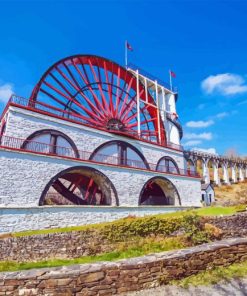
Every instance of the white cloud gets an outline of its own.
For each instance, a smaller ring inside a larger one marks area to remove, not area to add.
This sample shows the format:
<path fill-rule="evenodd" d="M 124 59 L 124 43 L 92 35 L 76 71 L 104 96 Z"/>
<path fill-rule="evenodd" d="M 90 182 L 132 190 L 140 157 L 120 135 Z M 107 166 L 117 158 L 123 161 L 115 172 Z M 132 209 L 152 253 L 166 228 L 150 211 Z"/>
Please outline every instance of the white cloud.
<path fill-rule="evenodd" d="M 10 96 L 14 93 L 14 88 L 12 84 L 8 83 L 0 85 L 0 102 L 5 103 L 9 100 Z"/>
<path fill-rule="evenodd" d="M 187 146 L 192 146 L 201 144 L 203 142 L 200 140 L 191 140 L 186 142 L 182 145 Z"/>
<path fill-rule="evenodd" d="M 184 139 L 191 140 L 211 140 L 213 138 L 212 133 L 208 132 L 210 133 L 202 133 L 198 134 L 194 133 L 188 133 L 184 135 Z"/>
<path fill-rule="evenodd" d="M 215 148 L 210 148 L 206 149 L 200 148 L 194 148 L 190 150 L 192 150 L 201 151 L 199 152 L 204 152 L 212 154 L 214 154 L 218 155 Z"/>
<path fill-rule="evenodd" d="M 213 120 L 209 120 L 207 121 L 190 121 L 186 123 L 187 128 L 188 127 L 195 128 L 203 128 L 208 127 L 214 124 L 214 121 Z"/>
<path fill-rule="evenodd" d="M 202 89 L 208 94 L 219 93 L 217 94 L 228 95 L 234 95 L 238 94 L 245 93 L 247 92 L 247 85 L 245 80 L 242 76 L 235 74 L 229 73 L 226 73 L 222 74 L 212 75 L 203 80 L 201 84 Z"/>
<path fill-rule="evenodd" d="M 221 112 L 223 113 L 219 113 L 215 115 L 215 118 L 220 119 L 221 119 L 230 115 L 228 112 Z"/>

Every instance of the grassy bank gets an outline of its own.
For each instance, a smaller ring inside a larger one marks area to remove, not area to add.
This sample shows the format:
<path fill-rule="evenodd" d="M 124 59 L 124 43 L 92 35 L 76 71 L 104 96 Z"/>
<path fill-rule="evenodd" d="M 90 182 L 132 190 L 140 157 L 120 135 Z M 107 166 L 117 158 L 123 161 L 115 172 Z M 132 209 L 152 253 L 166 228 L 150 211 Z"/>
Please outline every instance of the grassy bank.
<path fill-rule="evenodd" d="M 31 269 L 36 268 L 54 267 L 61 266 L 77 264 L 93 263 L 101 261 L 113 261 L 146 255 L 146 254 L 179 249 L 184 248 L 188 246 L 187 242 L 181 237 L 174 237 L 170 238 L 148 238 L 137 240 L 130 242 L 126 242 L 120 243 L 116 245 L 116 250 L 112 252 L 106 253 L 100 255 L 90 256 L 84 256 L 79 258 L 73 259 L 55 259 L 43 261 L 33 262 L 22 262 L 0 261 L 0 272 L 7 271 L 14 271 Z"/>
<path fill-rule="evenodd" d="M 99 238 L 101 243 L 110 247 L 100 252 L 97 248 L 89 250 L 91 255 L 73 259 L 59 259 L 59 255 L 55 258 L 46 261 L 32 262 L 21 262 L 4 261 L 0 262 L 0 271 L 11 271 L 35 268 L 51 267 L 76 264 L 91 263 L 99 261 L 112 261 L 127 258 L 142 256 L 147 254 L 184 248 L 193 246 L 207 242 L 219 237 L 219 233 L 216 227 L 208 225 L 202 223 L 201 216 L 229 215 L 233 214 L 240 210 L 242 210 L 246 207 L 229 207 L 225 208 L 219 207 L 211 207 L 200 209 L 152 216 L 138 217 L 129 217 L 112 222 L 98 224 L 92 225 L 32 231 L 11 234 L 12 237 L 18 237 L 74 231 L 79 231 L 81 236 L 90 237 L 93 245 L 95 237 Z"/>
<path fill-rule="evenodd" d="M 182 211 L 171 213 L 162 214 L 154 216 L 148 216 L 150 217 L 169 218 L 177 218 L 182 217 L 186 215 L 195 214 L 199 216 L 212 216 L 227 215 L 231 215 L 236 213 L 240 210 L 246 209 L 245 208 L 244 204 L 243 206 L 220 207 L 208 207 L 197 209 L 192 210 Z M 4 237 L 9 236 L 15 237 L 26 236 L 46 234 L 53 233 L 61 232 L 80 231 L 85 231 L 92 228 L 97 229 L 113 225 L 113 224 L 117 222 L 113 221 L 115 222 L 109 222 L 98 224 L 78 226 L 67 227 L 61 228 L 55 228 L 39 230 L 26 231 L 8 234 L 9 235 L 4 235 Z M 124 221 L 127 219 L 121 219 L 117 221 Z M 149 217 L 144 217 L 144 219 L 148 218 Z M 143 219 L 143 218 L 135 218 L 138 219 Z"/>
<path fill-rule="evenodd" d="M 216 284 L 223 280 L 228 280 L 234 278 L 239 278 L 247 276 L 247 261 L 243 261 L 245 262 L 237 263 L 233 264 L 227 267 L 219 267 L 209 270 L 204 271 L 192 276 L 187 277 L 181 280 L 171 282 L 175 285 L 178 285 L 184 288 L 188 288 L 191 284 L 191 286 L 209 285 Z"/>

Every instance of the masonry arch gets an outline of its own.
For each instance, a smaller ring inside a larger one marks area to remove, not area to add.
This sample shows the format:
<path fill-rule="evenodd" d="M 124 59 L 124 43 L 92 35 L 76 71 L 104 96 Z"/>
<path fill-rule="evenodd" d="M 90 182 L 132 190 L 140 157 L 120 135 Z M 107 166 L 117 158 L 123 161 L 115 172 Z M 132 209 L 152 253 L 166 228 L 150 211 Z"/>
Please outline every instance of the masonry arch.
<path fill-rule="evenodd" d="M 157 171 L 164 172 L 179 174 L 180 172 L 178 166 L 176 162 L 172 157 L 168 156 L 163 156 L 165 157 L 160 158 L 157 164 L 156 169 Z"/>
<path fill-rule="evenodd" d="M 180 196 L 177 189 L 173 183 L 165 177 L 159 176 L 158 177 L 154 177 L 148 180 L 144 185 L 141 191 L 139 198 L 139 205 L 168 205 L 166 206 L 173 205 L 181 205 L 181 201 Z"/>
<path fill-rule="evenodd" d="M 90 167 L 84 166 L 76 166 L 64 170 L 59 173 L 52 178 L 45 187 L 41 195 L 39 202 L 39 206 L 46 205 L 95 205 L 100 206 L 109 205 L 118 206 L 119 204 L 117 192 L 113 184 L 108 177 L 98 170 Z"/>
<path fill-rule="evenodd" d="M 94 160 L 100 162 L 109 162 L 116 165 L 121 165 L 146 169 L 150 169 L 149 165 L 146 159 L 142 153 L 135 147 L 129 143 L 124 141 L 118 140 L 114 140 L 105 143 L 96 148 L 90 157 L 90 160 Z"/>
<path fill-rule="evenodd" d="M 69 156 L 79 158 L 79 152 L 74 142 L 70 137 L 63 133 L 59 131 L 52 129 L 42 129 L 44 130 L 39 130 L 29 135 L 22 145 L 21 148 L 26 150 L 44 153 L 52 154 L 56 154 L 62 156 Z"/>

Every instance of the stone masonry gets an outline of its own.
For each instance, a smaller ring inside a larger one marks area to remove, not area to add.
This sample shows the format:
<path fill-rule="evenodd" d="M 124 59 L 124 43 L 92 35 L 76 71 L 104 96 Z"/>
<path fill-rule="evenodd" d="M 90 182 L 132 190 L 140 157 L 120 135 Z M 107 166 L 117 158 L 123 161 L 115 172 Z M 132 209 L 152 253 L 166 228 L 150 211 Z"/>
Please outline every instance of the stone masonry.
<path fill-rule="evenodd" d="M 114 245 L 110 244 L 98 235 L 95 236 L 91 231 L 91 233 L 76 231 L 71 231 L 73 232 L 55 233 L 18 237 L 0 237 L 0 261 L 31 261 L 38 260 L 38 261 L 56 258 L 77 258 L 83 256 L 91 255 L 113 251 Z M 247 213 L 246 213 L 229 216 L 209 218 L 202 218 L 203 223 L 210 223 L 218 227 L 223 231 L 222 236 L 223 238 L 236 237 L 243 237 L 247 235 Z M 95 215 L 94 211 L 91 215 Z"/>
<path fill-rule="evenodd" d="M 172 280 L 182 278 L 216 266 L 227 266 L 235 262 L 239 262 L 247 259 L 247 238 L 239 238 L 206 244 L 188 249 L 167 252 L 156 254 L 152 254 L 144 257 L 122 260 L 115 262 L 104 262 L 93 264 L 89 264 L 40 269 L 24 271 L 10 272 L 4 272 L 0 273 L 0 295 L 31 295 L 68 296 L 72 295 L 81 296 L 115 295 L 131 291 L 137 291 L 143 289 L 157 286 L 168 283 Z"/>

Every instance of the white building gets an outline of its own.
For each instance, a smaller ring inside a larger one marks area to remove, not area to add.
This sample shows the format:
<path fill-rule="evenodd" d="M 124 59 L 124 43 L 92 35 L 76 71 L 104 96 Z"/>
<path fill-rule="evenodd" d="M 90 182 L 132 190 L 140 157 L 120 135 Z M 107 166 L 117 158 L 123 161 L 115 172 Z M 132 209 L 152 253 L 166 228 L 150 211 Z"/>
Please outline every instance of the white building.
<path fill-rule="evenodd" d="M 3 211 L 9 207 L 43 207 L 49 205 L 56 205 L 56 209 L 61 205 L 84 206 L 84 212 L 91 211 L 92 207 L 98 208 L 104 206 L 114 207 L 114 218 L 118 218 L 117 213 L 121 207 L 135 207 L 137 215 L 139 206 L 160 206 L 151 208 L 160 211 L 168 206 L 200 206 L 200 178 L 193 170 L 187 170 L 186 161 L 180 141 L 182 136 L 182 128 L 177 119 L 176 105 L 177 93 L 162 82 L 134 67 L 126 69 L 111 61 L 97 56 L 80 55 L 63 59 L 49 68 L 36 85 L 29 99 L 12 96 L 1 117 L 0 134 L 1 138 L 0 153 L 1 164 L 0 177 L 0 203 Z M 105 215 L 109 221 L 109 211 Z"/>
<path fill-rule="evenodd" d="M 215 194 L 214 189 L 212 185 L 208 183 L 209 184 L 202 184 L 201 186 L 201 190 L 202 202 L 206 204 L 205 205 L 209 206 L 210 205 L 214 202 L 215 202 Z"/>

